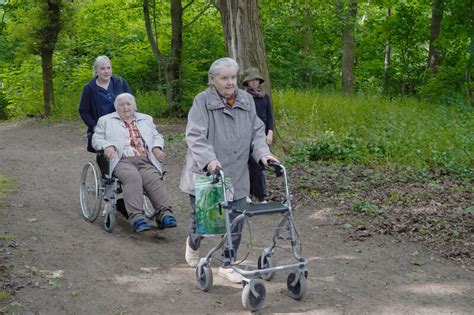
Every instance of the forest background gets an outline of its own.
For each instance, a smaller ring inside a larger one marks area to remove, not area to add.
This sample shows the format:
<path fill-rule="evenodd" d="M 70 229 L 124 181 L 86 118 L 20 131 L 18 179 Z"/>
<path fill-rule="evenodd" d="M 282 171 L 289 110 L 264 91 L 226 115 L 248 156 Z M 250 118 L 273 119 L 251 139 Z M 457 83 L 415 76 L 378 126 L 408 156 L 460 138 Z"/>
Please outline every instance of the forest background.
<path fill-rule="evenodd" d="M 288 165 L 305 165 L 294 172 L 294 183 L 300 199 L 318 199 L 330 194 L 334 202 L 349 201 L 340 209 L 348 212 L 347 227 L 357 232 L 371 230 L 368 224 L 362 230 L 359 216 L 374 221 L 373 230 L 408 234 L 427 239 L 439 236 L 444 244 L 451 244 L 446 254 L 457 259 L 470 258 L 472 241 L 474 128 L 472 68 L 474 63 L 474 4 L 469 0 L 336 0 L 332 1 L 298 0 L 221 1 L 197 0 L 153 0 L 39 1 L 12 0 L 0 2 L 0 118 L 10 120 L 30 116 L 55 120 L 77 120 L 79 98 L 83 87 L 92 77 L 92 65 L 98 54 L 111 57 L 114 73 L 127 79 L 137 99 L 139 110 L 164 121 L 174 117 L 185 117 L 195 95 L 206 87 L 208 67 L 216 59 L 233 53 L 232 43 L 241 40 L 250 47 L 263 48 L 263 53 L 253 58 L 251 52 L 237 49 L 236 58 L 243 68 L 250 66 L 260 67 L 266 79 L 265 87 L 273 99 L 278 138 L 274 148 Z M 405 221 L 392 222 L 390 214 L 418 204 L 435 200 L 435 209 L 422 220 L 415 219 L 419 214 L 406 214 Z M 422 197 L 409 189 L 413 183 L 423 185 Z M 168 141 L 182 140 L 183 134 L 166 135 Z M 254 46 L 244 41 L 248 37 L 256 40 Z M 253 23 L 241 23 L 248 16 Z M 256 30 L 244 27 L 257 25 Z"/>

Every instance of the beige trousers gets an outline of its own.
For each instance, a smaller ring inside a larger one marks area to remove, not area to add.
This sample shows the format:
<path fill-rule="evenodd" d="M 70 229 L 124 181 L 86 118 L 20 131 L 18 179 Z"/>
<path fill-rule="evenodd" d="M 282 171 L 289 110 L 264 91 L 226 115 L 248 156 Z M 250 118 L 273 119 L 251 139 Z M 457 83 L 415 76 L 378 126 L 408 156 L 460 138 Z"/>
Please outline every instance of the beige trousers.
<path fill-rule="evenodd" d="M 169 203 L 169 197 L 161 174 L 147 158 L 137 157 L 123 157 L 118 163 L 114 170 L 114 175 L 119 179 L 122 184 L 123 197 L 126 209 L 129 215 L 130 221 L 133 223 L 137 218 L 144 217 L 143 198 L 143 193 L 146 192 L 157 214 L 161 216 L 164 212 L 171 211 L 171 207 Z"/>

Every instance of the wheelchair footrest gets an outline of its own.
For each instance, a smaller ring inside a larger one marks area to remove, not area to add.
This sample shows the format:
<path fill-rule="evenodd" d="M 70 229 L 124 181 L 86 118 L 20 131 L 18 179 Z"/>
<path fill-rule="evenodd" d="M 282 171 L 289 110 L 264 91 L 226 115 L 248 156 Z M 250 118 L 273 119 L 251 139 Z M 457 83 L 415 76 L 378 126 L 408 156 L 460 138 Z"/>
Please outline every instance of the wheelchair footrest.
<path fill-rule="evenodd" d="M 275 202 L 268 202 L 270 203 L 253 204 L 249 204 L 245 205 L 242 209 L 233 209 L 233 212 L 238 213 L 242 213 L 245 211 L 246 215 L 249 216 L 269 214 L 275 214 L 279 213 L 280 214 L 285 213 L 289 211 L 289 208 L 281 203 Z"/>

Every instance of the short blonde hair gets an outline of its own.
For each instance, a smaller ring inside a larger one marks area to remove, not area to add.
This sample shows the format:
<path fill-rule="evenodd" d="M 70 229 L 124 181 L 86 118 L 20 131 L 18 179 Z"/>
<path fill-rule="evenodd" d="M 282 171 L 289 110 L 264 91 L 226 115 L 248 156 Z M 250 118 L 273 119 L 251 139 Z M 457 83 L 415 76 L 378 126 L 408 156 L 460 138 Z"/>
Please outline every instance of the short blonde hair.
<path fill-rule="evenodd" d="M 135 97 L 132 94 L 128 93 L 122 93 L 118 95 L 115 100 L 114 103 L 115 110 L 117 110 L 118 105 L 123 102 L 127 100 L 129 100 L 132 105 L 133 105 L 135 110 L 137 110 L 137 106 Z"/>
<path fill-rule="evenodd" d="M 111 66 L 111 62 L 110 59 L 105 55 L 101 55 L 103 56 L 98 56 L 95 61 L 93 65 L 92 71 L 93 75 L 93 78 L 97 78 L 97 67 L 101 64 L 105 62 L 108 62 Z"/>

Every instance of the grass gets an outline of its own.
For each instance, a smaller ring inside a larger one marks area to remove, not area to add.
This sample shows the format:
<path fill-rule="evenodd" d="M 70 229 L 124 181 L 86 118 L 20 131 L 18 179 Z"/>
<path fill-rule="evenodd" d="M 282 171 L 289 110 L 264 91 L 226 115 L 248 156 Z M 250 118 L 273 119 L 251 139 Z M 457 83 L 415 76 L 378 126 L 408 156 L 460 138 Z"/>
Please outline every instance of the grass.
<path fill-rule="evenodd" d="M 459 106 L 447 106 L 425 103 L 412 99 L 388 99 L 377 97 L 373 98 L 350 96 L 321 94 L 315 91 L 293 91 L 276 91 L 273 95 L 273 101 L 275 105 L 276 125 L 279 134 L 290 150 L 290 160 L 334 160 L 365 165 L 391 165 L 418 171 L 431 169 L 472 175 L 472 167 L 474 152 L 474 108 Z"/>
<path fill-rule="evenodd" d="M 7 195 L 13 191 L 15 186 L 13 180 L 9 177 L 1 173 L 0 174 L 0 210 L 3 208 L 4 201 Z M 4 231 L 0 225 L 0 248 L 3 247 L 6 242 L 4 241 L 10 241 L 12 238 L 12 236 Z M 4 278 L 5 279 L 9 277 L 8 269 L 0 263 L 0 284 Z M 0 290 L 0 305 L 1 307 L 2 302 L 7 300 L 11 297 L 11 293 L 4 290 Z M 0 211 L 0 216 L 3 216 L 3 212 Z M 0 308 L 0 313 L 2 313 L 2 309 Z M 5 220 L 1 220 L 2 223 Z"/>
<path fill-rule="evenodd" d="M 1 206 L 2 208 L 5 197 L 10 193 L 14 191 L 15 187 L 14 180 L 11 178 L 1 173 L 0 174 L 0 208 Z"/>

